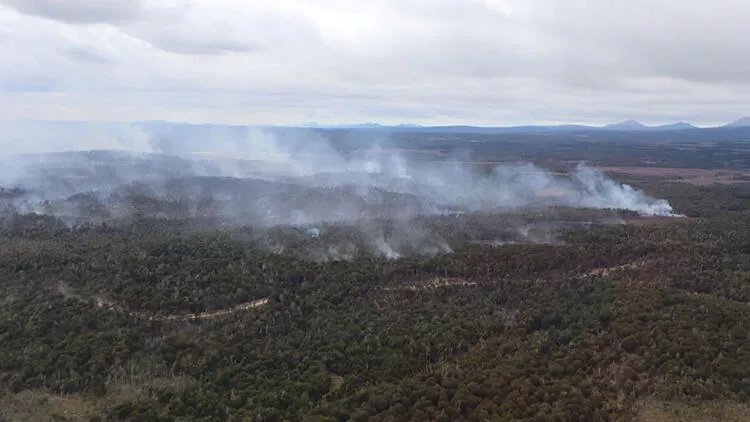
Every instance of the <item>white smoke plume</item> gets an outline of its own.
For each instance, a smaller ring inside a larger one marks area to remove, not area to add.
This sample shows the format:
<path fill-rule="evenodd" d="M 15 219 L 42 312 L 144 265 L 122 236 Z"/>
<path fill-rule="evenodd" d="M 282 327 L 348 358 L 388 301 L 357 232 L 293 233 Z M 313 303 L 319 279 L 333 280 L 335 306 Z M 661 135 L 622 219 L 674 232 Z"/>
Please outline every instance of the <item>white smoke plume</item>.
<path fill-rule="evenodd" d="M 0 160 L 0 210 L 56 215 L 74 222 L 89 219 L 108 219 L 142 215 L 167 218 L 211 216 L 235 223 L 263 226 L 290 225 L 308 228 L 308 237 L 316 238 L 322 234 L 316 225 L 323 223 L 367 221 L 377 219 L 406 220 L 419 216 L 563 207 L 629 210 L 645 216 L 675 216 L 667 201 L 650 197 L 634 187 L 614 181 L 596 169 L 580 165 L 567 174 L 551 172 L 529 163 L 500 164 L 481 169 L 460 159 L 414 160 L 389 147 L 386 136 L 375 132 L 344 140 L 349 149 L 341 151 L 323 133 L 311 130 L 209 126 L 192 127 L 154 122 L 139 124 L 88 125 L 76 124 L 20 125 L 0 124 L 0 144 L 10 145 Z M 408 237 L 417 250 L 439 253 L 451 251 L 446 241 L 412 231 Z M 391 259 L 402 255 L 390 240 L 370 229 L 372 247 Z M 364 136 L 384 138 L 366 141 L 361 148 L 354 147 Z"/>

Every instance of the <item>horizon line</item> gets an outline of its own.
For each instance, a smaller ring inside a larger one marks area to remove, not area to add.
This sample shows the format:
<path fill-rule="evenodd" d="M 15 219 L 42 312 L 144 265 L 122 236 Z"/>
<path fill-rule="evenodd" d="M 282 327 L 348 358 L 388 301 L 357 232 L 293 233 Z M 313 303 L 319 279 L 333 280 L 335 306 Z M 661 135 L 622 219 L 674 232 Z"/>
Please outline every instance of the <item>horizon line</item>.
<path fill-rule="evenodd" d="M 634 119 L 629 119 L 612 123 L 588 123 L 572 122 L 497 124 L 448 123 L 415 123 L 411 122 L 387 123 L 376 121 L 364 121 L 339 123 L 309 122 L 287 123 L 227 123 L 212 121 L 201 121 L 203 122 L 159 119 L 109 120 L 59 119 L 0 119 L 0 123 L 62 123 L 99 124 L 127 124 L 150 123 L 162 123 L 201 126 L 217 125 L 216 126 L 287 128 L 332 129 L 402 128 L 406 129 L 429 128 L 442 128 L 461 127 L 485 129 L 544 128 L 560 128 L 605 129 L 631 126 L 630 131 L 637 130 L 666 128 L 679 125 L 690 125 L 682 130 L 700 129 L 732 128 L 735 123 L 748 122 L 738 127 L 750 127 L 750 114 L 725 123 L 695 124 L 685 120 L 646 124 Z"/>

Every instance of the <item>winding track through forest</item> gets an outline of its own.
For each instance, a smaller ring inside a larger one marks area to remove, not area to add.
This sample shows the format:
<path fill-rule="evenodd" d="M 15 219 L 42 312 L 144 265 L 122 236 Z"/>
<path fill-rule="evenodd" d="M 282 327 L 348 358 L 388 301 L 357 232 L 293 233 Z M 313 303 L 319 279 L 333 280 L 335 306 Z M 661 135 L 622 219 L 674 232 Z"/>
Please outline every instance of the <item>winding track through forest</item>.
<path fill-rule="evenodd" d="M 455 286 L 470 287 L 476 286 L 480 283 L 460 278 L 450 277 L 436 277 L 431 279 L 420 281 L 414 281 L 393 287 L 382 287 L 381 289 L 385 291 L 418 291 L 435 289 L 445 287 Z M 591 269 L 578 275 L 579 278 L 602 277 L 606 277 L 614 273 L 622 271 L 643 268 L 649 261 L 642 259 L 633 261 L 622 264 Z"/>
<path fill-rule="evenodd" d="M 166 321 L 185 321 L 197 319 L 212 319 L 233 314 L 237 312 L 259 307 L 268 303 L 269 299 L 268 297 L 246 302 L 228 308 L 191 314 L 182 314 L 158 316 L 148 316 L 147 318 L 151 320 Z"/>
<path fill-rule="evenodd" d="M 648 261 L 641 259 L 619 265 L 604 267 L 595 268 L 584 273 L 579 276 L 580 278 L 597 277 L 595 276 L 605 277 L 615 272 L 632 269 L 637 269 L 642 267 L 646 265 Z"/>
<path fill-rule="evenodd" d="M 153 321 L 173 321 L 208 320 L 230 315 L 238 312 L 260 307 L 267 304 L 270 298 L 266 297 L 238 304 L 234 306 L 227 308 L 197 313 L 193 313 L 160 315 L 137 311 L 129 311 L 115 301 L 99 296 L 93 297 L 96 308 L 102 308 L 114 311 L 128 314 L 128 315 Z M 57 292 L 67 299 L 72 299 L 84 302 L 89 302 L 86 298 L 74 292 L 72 288 L 62 281 L 58 281 L 56 285 Z"/>
<path fill-rule="evenodd" d="M 413 282 L 395 287 L 383 287 L 382 290 L 389 291 L 406 291 L 404 290 L 417 291 L 452 286 L 460 286 L 469 287 L 478 285 L 478 283 L 458 278 L 437 277 L 425 281 Z"/>
<path fill-rule="evenodd" d="M 239 312 L 261 307 L 267 304 L 270 298 L 267 297 L 241 303 L 231 307 L 217 310 L 194 313 L 160 315 L 139 311 L 129 311 L 115 301 L 99 296 L 95 296 L 94 300 L 96 308 L 102 308 L 153 321 L 171 321 L 210 320 L 230 315 Z M 429 280 L 410 283 L 395 287 L 381 287 L 385 291 L 420 291 L 452 286 L 473 287 L 479 283 L 459 278 L 443 277 L 437 277 Z M 647 264 L 643 259 L 615 266 L 595 268 L 578 276 L 584 278 L 600 276 L 605 277 L 617 271 L 640 268 Z M 58 281 L 55 290 L 67 299 L 72 299 L 84 302 L 89 302 L 86 298 L 74 292 L 72 288 L 62 281 Z"/>

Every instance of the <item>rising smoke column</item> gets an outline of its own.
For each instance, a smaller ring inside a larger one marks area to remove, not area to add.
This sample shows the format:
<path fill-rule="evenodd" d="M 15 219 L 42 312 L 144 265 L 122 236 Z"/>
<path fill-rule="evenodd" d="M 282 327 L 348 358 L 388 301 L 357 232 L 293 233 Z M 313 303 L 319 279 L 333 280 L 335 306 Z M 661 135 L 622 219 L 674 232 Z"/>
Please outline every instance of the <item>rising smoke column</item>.
<path fill-rule="evenodd" d="M 189 203 L 209 203 L 218 216 L 251 224 L 269 225 L 278 224 L 305 225 L 328 221 L 353 221 L 374 216 L 406 219 L 419 215 L 435 215 L 461 212 L 505 210 L 559 206 L 630 210 L 645 215 L 675 215 L 666 201 L 649 197 L 640 190 L 613 180 L 597 170 L 581 165 L 568 175 L 555 174 L 529 163 L 496 165 L 490 172 L 481 172 L 473 166 L 459 161 L 412 161 L 395 152 L 371 148 L 353 155 L 340 153 L 322 134 L 303 131 L 280 134 L 274 131 L 255 128 L 244 130 L 212 130 L 205 139 L 184 128 L 173 136 L 163 128 L 149 136 L 149 127 L 121 128 L 114 129 L 97 127 L 97 131 L 83 131 L 82 149 L 91 144 L 93 134 L 104 132 L 118 140 L 119 152 L 105 151 L 11 157 L 0 168 L 0 187 L 23 189 L 24 195 L 8 199 L 21 209 L 54 214 L 65 207 L 34 207 L 35 203 L 89 192 L 106 206 L 126 184 L 143 184 L 149 187 L 142 190 L 149 201 L 181 200 L 180 195 Z M 134 134 L 133 149 L 140 152 L 129 152 L 128 134 Z M 178 196 L 170 186 L 183 185 Z M 76 144 L 65 144 L 65 150 L 75 150 Z M 143 152 L 144 144 L 152 147 L 151 151 Z"/>
<path fill-rule="evenodd" d="M 666 200 L 650 198 L 644 192 L 626 184 L 620 184 L 608 177 L 600 171 L 582 165 L 578 165 L 572 175 L 572 179 L 580 186 L 579 199 L 573 206 L 593 208 L 609 208 L 630 210 L 646 216 L 675 216 L 672 208 Z"/>

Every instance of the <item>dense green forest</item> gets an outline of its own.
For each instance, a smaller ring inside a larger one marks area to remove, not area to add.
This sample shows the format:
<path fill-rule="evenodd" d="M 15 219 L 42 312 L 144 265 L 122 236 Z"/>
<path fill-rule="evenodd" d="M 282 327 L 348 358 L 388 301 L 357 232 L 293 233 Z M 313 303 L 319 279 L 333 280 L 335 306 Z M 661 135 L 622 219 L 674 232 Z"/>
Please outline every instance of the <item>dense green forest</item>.
<path fill-rule="evenodd" d="M 72 226 L 47 215 L 5 215 L 0 222 L 0 420 L 342 420 L 641 420 L 655 411 L 670 411 L 685 419 L 711 408 L 728 418 L 746 419 L 750 388 L 750 187 L 743 183 L 701 186 L 636 177 L 630 181 L 667 200 L 686 217 L 644 218 L 620 211 L 559 209 L 419 218 L 409 224 L 445 241 L 450 251 L 413 252 L 393 260 L 366 251 L 362 230 L 331 222 L 313 237 L 298 228 L 221 227 L 204 220 L 145 218 Z M 316 253 L 344 243 L 355 246 L 344 258 Z M 393 222 L 379 221 L 385 232 L 397 239 L 400 227 Z M 538 233 L 542 241 L 517 236 L 518 228 Z"/>

